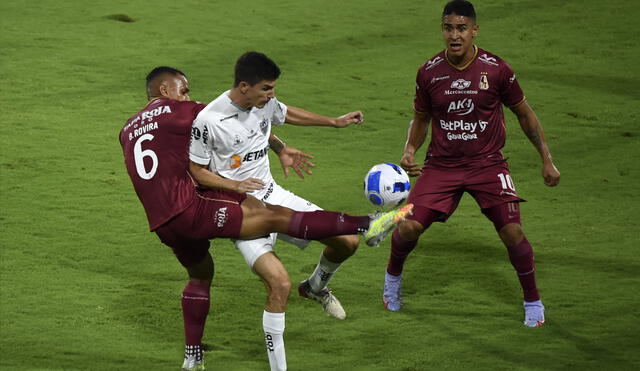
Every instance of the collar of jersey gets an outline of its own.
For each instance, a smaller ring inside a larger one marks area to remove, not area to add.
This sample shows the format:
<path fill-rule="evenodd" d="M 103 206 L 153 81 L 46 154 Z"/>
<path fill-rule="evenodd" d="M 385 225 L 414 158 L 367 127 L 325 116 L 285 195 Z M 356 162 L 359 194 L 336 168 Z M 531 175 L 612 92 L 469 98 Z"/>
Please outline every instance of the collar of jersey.
<path fill-rule="evenodd" d="M 243 108 L 236 104 L 229 96 L 230 90 L 229 90 L 225 92 L 225 96 L 229 103 L 238 110 L 242 112 L 250 112 L 252 108 L 246 109 Z"/>
<path fill-rule="evenodd" d="M 458 67 L 452 64 L 449 60 L 447 54 L 447 50 L 444 51 L 445 57 L 446 60 L 449 65 L 454 68 L 461 71 L 467 68 L 470 64 L 474 62 L 477 56 L 479 51 L 478 47 L 475 44 L 473 45 L 474 49 L 474 54 L 470 61 L 468 62 L 464 65 L 460 67 Z"/>

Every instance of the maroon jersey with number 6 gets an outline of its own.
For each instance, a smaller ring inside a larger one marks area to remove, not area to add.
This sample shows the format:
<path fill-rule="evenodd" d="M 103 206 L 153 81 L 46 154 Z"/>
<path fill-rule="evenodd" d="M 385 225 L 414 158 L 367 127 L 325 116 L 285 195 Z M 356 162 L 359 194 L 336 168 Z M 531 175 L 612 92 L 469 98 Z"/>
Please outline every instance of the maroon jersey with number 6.
<path fill-rule="evenodd" d="M 188 174 L 188 154 L 192 124 L 197 115 L 205 106 L 196 102 L 160 98 L 152 101 L 144 108 L 129 119 L 121 131 L 119 138 L 122 146 L 126 167 L 136 192 L 145 210 L 152 231 L 183 211 L 195 200 L 196 190 L 193 182 Z"/>
<path fill-rule="evenodd" d="M 416 94 L 414 100 L 414 109 L 419 112 L 425 112 L 431 115 L 432 136 L 425 161 L 425 165 L 450 167 L 469 166 L 485 166 L 504 160 L 500 150 L 505 144 L 505 124 L 502 105 L 513 106 L 524 101 L 524 95 L 510 66 L 500 58 L 480 48 L 476 48 L 476 53 L 472 61 L 461 70 L 449 64 L 443 51 L 431 58 L 419 69 L 416 80 Z"/>

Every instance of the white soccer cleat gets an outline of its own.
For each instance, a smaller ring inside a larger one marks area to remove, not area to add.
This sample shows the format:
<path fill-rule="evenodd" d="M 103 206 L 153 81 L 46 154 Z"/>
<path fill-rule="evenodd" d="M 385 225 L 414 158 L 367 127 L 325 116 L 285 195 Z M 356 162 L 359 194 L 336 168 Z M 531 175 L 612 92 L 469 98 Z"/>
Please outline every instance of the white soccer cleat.
<path fill-rule="evenodd" d="M 339 301 L 328 288 L 325 288 L 318 293 L 313 292 L 309 283 L 308 280 L 303 280 L 298 287 L 298 292 L 300 296 L 317 301 L 322 305 L 323 309 L 327 315 L 343 320 L 346 318 L 346 314 L 340 302 Z"/>
<path fill-rule="evenodd" d="M 377 246 L 394 227 L 408 216 L 412 214 L 413 204 L 408 204 L 396 210 L 374 214 L 370 223 L 369 229 L 364 234 L 366 244 L 370 246 Z"/>
<path fill-rule="evenodd" d="M 531 302 L 523 302 L 524 309 L 525 315 L 524 325 L 528 327 L 537 327 L 541 326 L 545 323 L 544 312 L 544 306 L 540 300 Z"/>

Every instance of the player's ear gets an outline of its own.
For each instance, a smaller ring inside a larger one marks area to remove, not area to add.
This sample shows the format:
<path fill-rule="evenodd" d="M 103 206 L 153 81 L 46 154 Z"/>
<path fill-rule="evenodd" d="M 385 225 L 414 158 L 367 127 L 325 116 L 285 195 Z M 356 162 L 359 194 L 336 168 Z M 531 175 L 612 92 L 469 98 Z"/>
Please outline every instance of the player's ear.
<path fill-rule="evenodd" d="M 476 37 L 479 31 L 479 26 L 476 24 L 475 23 L 472 29 L 472 37 Z"/>
<path fill-rule="evenodd" d="M 247 82 L 243 81 L 241 81 L 238 86 L 239 89 L 242 94 L 246 94 L 250 86 Z"/>
<path fill-rule="evenodd" d="M 158 88 L 161 95 L 166 97 L 167 95 L 168 97 L 168 89 L 166 84 L 165 83 L 161 83 Z"/>

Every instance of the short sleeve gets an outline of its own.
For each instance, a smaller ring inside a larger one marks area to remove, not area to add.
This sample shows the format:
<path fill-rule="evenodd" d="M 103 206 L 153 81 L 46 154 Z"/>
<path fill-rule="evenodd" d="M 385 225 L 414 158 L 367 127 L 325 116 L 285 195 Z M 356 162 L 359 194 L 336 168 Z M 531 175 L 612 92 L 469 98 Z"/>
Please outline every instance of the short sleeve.
<path fill-rule="evenodd" d="M 281 125 L 285 123 L 286 114 L 288 109 L 286 105 L 274 98 L 272 100 L 274 104 L 272 121 L 272 125 Z"/>
<path fill-rule="evenodd" d="M 196 118 L 193 123 L 192 127 L 191 138 L 189 153 L 189 158 L 191 161 L 201 165 L 209 165 L 211 158 L 210 148 L 212 145 L 213 138 L 210 137 L 210 133 L 206 121 Z"/>
<path fill-rule="evenodd" d="M 501 101 L 505 106 L 510 107 L 514 106 L 520 103 L 524 100 L 524 94 L 516 78 L 515 74 L 511 68 L 507 63 L 503 62 L 501 66 L 500 77 L 500 97 Z"/>
<path fill-rule="evenodd" d="M 430 110 L 431 100 L 427 90 L 427 86 L 424 82 L 423 77 L 422 66 L 417 74 L 416 79 L 415 93 L 414 100 L 414 110 L 418 112 L 429 112 Z"/>

